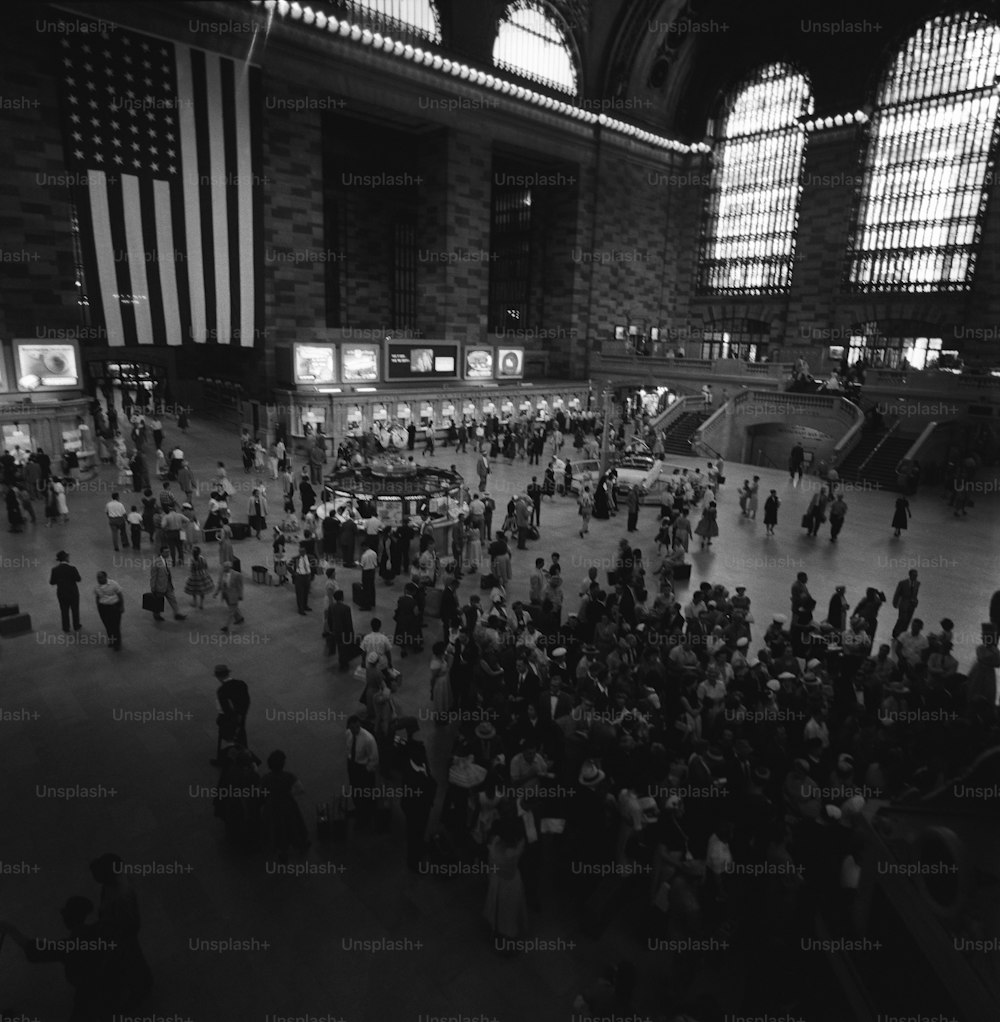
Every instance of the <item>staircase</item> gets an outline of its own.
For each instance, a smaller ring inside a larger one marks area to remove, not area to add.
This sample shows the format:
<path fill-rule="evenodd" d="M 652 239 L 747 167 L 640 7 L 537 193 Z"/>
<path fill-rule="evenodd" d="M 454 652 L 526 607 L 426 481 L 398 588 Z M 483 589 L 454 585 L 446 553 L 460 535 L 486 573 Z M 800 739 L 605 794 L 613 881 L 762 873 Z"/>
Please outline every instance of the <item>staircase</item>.
<path fill-rule="evenodd" d="M 868 483 L 890 491 L 898 489 L 896 467 L 909 448 L 913 445 L 913 437 L 899 435 L 891 431 L 865 433 L 837 470 L 842 481 L 854 483 Z"/>
<path fill-rule="evenodd" d="M 691 456 L 691 446 L 691 441 L 697 429 L 709 416 L 709 411 L 689 411 L 681 414 L 667 426 L 663 442 L 665 453 L 670 454 Z"/>

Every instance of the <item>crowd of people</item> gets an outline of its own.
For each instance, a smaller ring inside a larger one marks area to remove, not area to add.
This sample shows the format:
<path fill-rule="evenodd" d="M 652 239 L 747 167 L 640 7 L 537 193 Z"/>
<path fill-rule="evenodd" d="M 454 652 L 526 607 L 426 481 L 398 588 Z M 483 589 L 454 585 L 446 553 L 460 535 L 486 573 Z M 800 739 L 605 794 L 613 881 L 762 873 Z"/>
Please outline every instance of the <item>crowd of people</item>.
<path fill-rule="evenodd" d="M 294 586 L 298 613 L 309 614 L 314 578 L 325 584 L 320 628 L 337 670 L 347 672 L 358 659 L 359 711 L 348 719 L 343 746 L 349 785 L 330 813 L 378 828 L 390 809 L 376 793 L 389 782 L 401 790 L 408 866 L 476 860 L 490 865 L 484 913 L 501 954 L 529 932 L 531 916 L 556 889 L 568 890 L 597 917 L 631 880 L 640 877 L 643 933 L 678 941 L 726 935 L 732 948 L 783 984 L 767 957 L 793 948 L 819 910 L 840 933 L 852 932 L 847 906 L 857 889 L 862 840 L 857 823 L 871 801 L 915 799 L 957 773 L 997 739 L 997 647 L 984 639 L 965 673 L 953 655 L 954 621 L 929 629 L 917 616 L 920 582 L 915 571 L 899 582 L 891 600 L 897 615 L 890 642 L 875 643 L 885 593 L 868 585 L 851 611 L 847 585 L 813 597 L 806 572 L 797 575 L 783 609 L 754 607 L 752 585 L 705 581 L 686 592 L 691 542 L 707 547 L 717 535 L 723 464 L 673 474 L 646 554 L 622 537 L 602 573 L 600 556 L 580 580 L 566 578 L 559 551 L 518 565 L 518 553 L 540 539 L 543 498 L 560 499 L 537 476 L 511 497 L 499 530 L 486 472 L 466 495 L 447 550 L 441 550 L 425 515 L 393 527 L 333 507 L 332 491 L 313 476 L 311 453 L 299 478 L 281 440 L 253 486 L 247 509 L 248 530 L 262 540 L 269 527 L 266 470 L 299 483 L 283 490 L 285 522 L 271 533 L 277 573 Z M 184 590 L 197 608 L 213 590 L 228 606 L 227 629 L 241 621 L 230 503 L 236 491 L 219 463 L 202 525 L 191 500 L 199 488 L 181 451 L 169 461 L 157 494 L 147 485 L 129 512 L 116 492 L 106 508 L 114 545 L 137 547 L 146 534 L 157 553 L 150 590 L 178 610 L 169 568 L 188 568 Z M 265 775 L 247 737 L 248 686 L 218 666 L 220 791 L 215 810 L 232 840 L 283 861 L 306 850 L 310 839 L 284 751 L 270 752 Z M 435 777 L 418 718 L 399 709 L 400 658 L 431 646 L 425 689 L 431 739 L 449 766 Z M 665 971 L 677 1009 L 698 1010 L 688 999 L 709 959 L 702 951 L 680 951 L 670 957 Z M 565 497 L 577 504 L 583 523 L 615 513 L 620 497 L 611 472 Z M 350 606 L 372 610 L 377 576 L 407 578 L 389 630 L 376 615 L 362 632 Z M 94 594 L 113 648 L 121 648 L 120 621 L 121 587 L 105 575 Z M 61 550 L 53 576 L 66 630 L 80 625 L 68 554 Z M 837 532 L 847 509 L 833 479 L 826 504 L 806 511 L 811 534 L 828 512 Z M 484 426 L 479 448 L 488 470 L 490 451 L 510 446 L 503 427 Z M 357 567 L 363 599 L 347 601 L 336 571 Z M 756 517 L 759 477 L 738 489 L 739 511 Z M 73 899 L 66 925 L 81 933 L 92 907 Z M 521 569 L 529 576 L 529 599 L 510 599 L 509 580 Z M 218 544 L 219 581 L 215 583 L 201 543 Z M 763 520 L 772 533 L 780 501 L 772 489 Z M 900 497 L 892 527 L 904 529 L 909 505 Z M 629 533 L 637 531 L 638 505 L 628 492 Z M 460 595 L 461 579 L 471 571 L 479 590 Z M 630 424 L 621 422 L 614 435 L 624 445 Z M 801 478 L 802 463 L 792 458 L 791 479 Z M 564 432 L 554 420 L 545 442 Z"/>

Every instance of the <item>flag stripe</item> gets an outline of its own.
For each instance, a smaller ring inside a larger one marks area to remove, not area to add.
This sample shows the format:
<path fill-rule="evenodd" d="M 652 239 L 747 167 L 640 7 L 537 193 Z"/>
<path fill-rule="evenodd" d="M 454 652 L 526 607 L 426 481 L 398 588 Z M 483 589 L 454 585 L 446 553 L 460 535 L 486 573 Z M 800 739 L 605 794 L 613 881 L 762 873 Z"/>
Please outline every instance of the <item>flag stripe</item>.
<path fill-rule="evenodd" d="M 238 196 L 243 186 L 239 179 L 236 152 L 236 121 L 234 76 L 237 72 L 237 67 L 233 61 L 225 60 L 221 66 L 221 107 L 223 118 L 223 150 L 225 170 L 224 185 L 226 193 L 226 247 L 228 270 L 227 286 L 229 301 L 228 310 L 230 327 L 226 343 L 239 343 L 241 287 L 240 274 L 240 232 Z M 220 288 L 220 301 L 225 298 Z"/>
<path fill-rule="evenodd" d="M 97 274 L 92 283 L 96 282 L 97 299 L 103 311 L 109 346 L 123 346 L 125 341 L 120 302 L 112 296 L 118 289 L 117 276 L 111 232 L 107 184 L 105 172 L 92 170 L 88 174 L 88 196 L 94 244 L 94 258 Z"/>
<path fill-rule="evenodd" d="M 217 342 L 218 337 L 216 302 L 216 292 L 211 178 L 212 174 L 209 127 L 206 106 L 208 101 L 207 90 L 206 60 L 208 55 L 201 51 L 192 51 L 191 58 L 195 100 L 193 104 L 197 155 L 197 186 L 199 198 L 202 275 L 204 290 L 205 316 L 205 342 Z"/>
<path fill-rule="evenodd" d="M 127 264 L 133 293 L 132 308 L 135 320 L 136 338 L 139 344 L 153 344 L 153 328 L 150 307 L 150 288 L 142 226 L 142 216 L 138 181 L 134 175 L 124 175 L 122 179 L 122 212 L 125 232 Z"/>
<path fill-rule="evenodd" d="M 251 197 L 245 220 L 241 209 L 241 224 L 252 224 L 252 270 L 253 278 L 252 299 L 244 301 L 244 305 L 250 324 L 247 334 L 252 340 L 246 343 L 255 344 L 266 339 L 265 316 L 265 293 L 263 279 L 264 242 L 263 227 L 263 183 L 261 179 L 261 151 L 263 108 L 263 77 L 257 68 L 250 68 L 249 73 L 249 103 L 243 114 L 249 113 L 250 140 L 244 151 L 250 164 Z"/>
<path fill-rule="evenodd" d="M 127 241 L 122 203 L 122 193 L 121 176 L 113 174 L 106 177 L 108 198 L 109 223 L 115 275 L 110 294 L 106 295 L 106 301 L 117 301 L 119 306 L 125 346 L 136 344 L 136 324 L 134 308 L 132 304 L 132 286 L 127 257 Z"/>
<path fill-rule="evenodd" d="M 154 194 L 154 182 L 152 178 L 144 177 L 139 180 L 139 198 L 144 249 L 148 255 L 146 261 L 146 271 L 152 339 L 151 343 L 164 345 L 166 335 L 162 278 L 164 261 L 170 262 L 172 253 L 162 251 L 159 246 L 157 236 L 157 218 Z"/>
<path fill-rule="evenodd" d="M 249 121 L 248 77 L 251 69 L 245 66 L 234 66 L 235 75 L 234 116 L 237 185 L 236 218 L 239 234 L 238 238 L 239 308 L 239 339 L 241 346 L 252 347 L 255 343 L 254 320 L 255 298 L 254 266 L 255 250 L 253 204 L 253 191 L 255 184 L 253 169 L 251 127 Z"/>
<path fill-rule="evenodd" d="M 160 253 L 159 272 L 161 303 L 161 313 L 163 321 L 163 338 L 168 346 L 182 344 L 183 336 L 177 282 L 178 277 L 176 264 L 177 250 L 174 243 L 170 187 L 167 181 L 157 180 L 152 183 L 152 197 L 153 211 L 150 219 L 156 226 L 156 250 Z"/>
<path fill-rule="evenodd" d="M 190 339 L 198 343 L 204 343 L 206 339 L 207 320 L 202 253 L 200 197 L 197 136 L 194 111 L 193 50 L 178 45 L 175 49 L 178 86 L 178 116 L 180 140 L 187 267 L 187 278 L 190 306 Z"/>
<path fill-rule="evenodd" d="M 226 158 L 226 120 L 224 116 L 224 95 L 222 61 L 217 55 L 211 54 L 206 57 L 207 109 L 209 132 L 209 150 L 211 165 L 211 184 L 213 224 L 213 257 L 215 269 L 216 327 L 215 342 L 223 344 L 231 343 L 232 322 L 230 300 L 230 229 L 228 211 L 229 189 Z"/>
<path fill-rule="evenodd" d="M 88 303 L 85 314 L 89 314 L 89 321 L 97 329 L 103 329 L 105 333 L 104 339 L 106 343 L 111 344 L 108 334 L 108 326 L 100 281 L 94 223 L 89 185 L 75 184 L 72 190 L 74 195 L 84 277 L 77 289 L 78 300 L 85 293 Z M 87 181 L 94 172 L 87 172 Z"/>
<path fill-rule="evenodd" d="M 177 298 L 180 321 L 180 343 L 187 343 L 193 340 L 191 297 L 188 274 L 192 257 L 192 250 L 186 243 L 186 227 L 185 223 L 186 209 L 184 190 L 180 187 L 172 187 L 170 182 L 157 182 L 167 187 L 170 206 L 170 215 L 175 255 L 175 278 L 177 289 Z"/>

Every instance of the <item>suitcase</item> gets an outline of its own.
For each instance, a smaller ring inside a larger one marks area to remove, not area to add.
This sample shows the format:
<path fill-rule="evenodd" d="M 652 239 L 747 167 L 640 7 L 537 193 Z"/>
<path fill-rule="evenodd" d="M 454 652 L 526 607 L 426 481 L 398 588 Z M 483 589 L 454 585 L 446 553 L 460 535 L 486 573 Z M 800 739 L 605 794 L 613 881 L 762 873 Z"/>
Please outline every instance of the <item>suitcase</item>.
<path fill-rule="evenodd" d="M 229 526 L 232 533 L 232 537 L 233 541 L 244 540 L 249 538 L 251 532 L 249 523 L 234 522 L 230 522 Z"/>
<path fill-rule="evenodd" d="M 232 569 L 237 572 L 241 574 L 241 562 L 239 558 L 234 555 L 231 562 L 232 564 Z"/>
<path fill-rule="evenodd" d="M 425 617 L 440 618 L 440 611 L 443 594 L 443 590 L 437 589 L 427 589 L 424 594 L 425 598 L 423 613 Z"/>
<path fill-rule="evenodd" d="M 363 610 L 368 610 L 372 608 L 367 599 L 363 584 L 361 582 L 355 581 L 352 585 L 352 600 L 355 606 Z"/>
<path fill-rule="evenodd" d="M 498 586 L 499 581 L 494 574 L 486 574 L 481 576 L 480 585 L 481 590 L 488 591 Z"/>
<path fill-rule="evenodd" d="M 539 540 L 540 536 L 539 529 L 535 526 L 529 526 L 526 538 L 531 541 L 535 541 Z"/>
<path fill-rule="evenodd" d="M 675 581 L 681 581 L 690 580 L 691 574 L 691 564 L 682 564 L 680 565 L 675 565 L 672 571 L 672 576 Z"/>
<path fill-rule="evenodd" d="M 251 569 L 253 582 L 260 584 L 267 584 L 267 581 L 269 573 L 265 565 L 254 565 Z"/>
<path fill-rule="evenodd" d="M 13 604 L 11 605 L 5 604 L 0 606 L 0 618 L 19 614 L 20 612 L 18 604 Z"/>
<path fill-rule="evenodd" d="M 155 614 L 160 614 L 164 611 L 165 601 L 163 594 L 156 594 L 149 592 L 142 595 L 142 610 L 152 611 Z"/>
<path fill-rule="evenodd" d="M 26 633 L 32 630 L 30 614 L 25 613 L 19 613 L 0 617 L 0 635 L 5 636 L 9 636 Z"/>

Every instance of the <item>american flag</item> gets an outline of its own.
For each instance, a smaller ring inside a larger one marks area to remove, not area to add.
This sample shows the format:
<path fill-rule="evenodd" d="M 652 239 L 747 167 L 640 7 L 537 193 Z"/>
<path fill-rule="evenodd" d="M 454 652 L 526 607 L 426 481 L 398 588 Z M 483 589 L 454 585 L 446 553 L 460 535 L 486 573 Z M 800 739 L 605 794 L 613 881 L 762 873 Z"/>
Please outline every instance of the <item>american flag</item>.
<path fill-rule="evenodd" d="M 82 257 L 93 326 L 103 326 L 110 346 L 198 343 L 255 345 L 263 315 L 260 161 L 260 69 L 218 55 L 115 27 L 91 33 L 78 32 L 59 40 L 61 99 L 66 161 L 73 187 Z"/>

